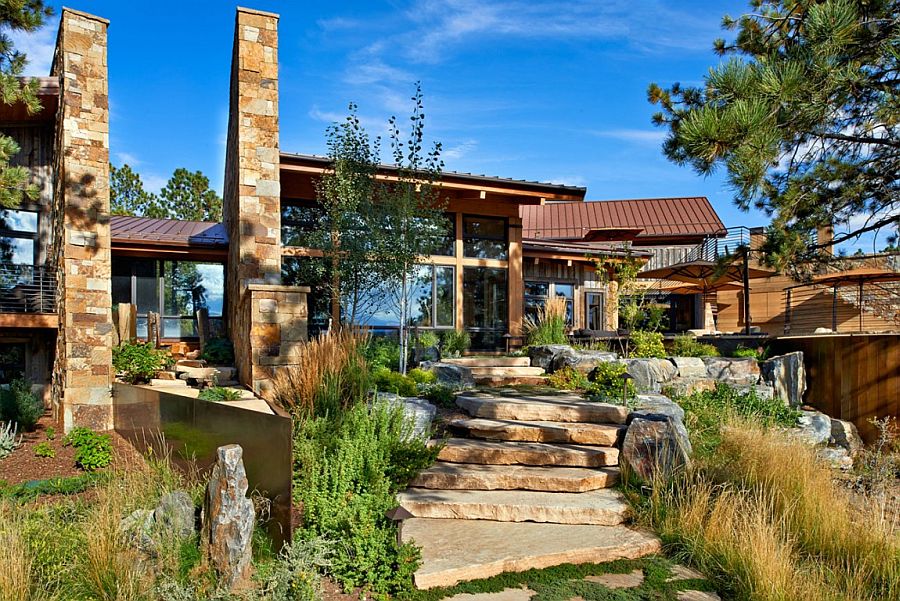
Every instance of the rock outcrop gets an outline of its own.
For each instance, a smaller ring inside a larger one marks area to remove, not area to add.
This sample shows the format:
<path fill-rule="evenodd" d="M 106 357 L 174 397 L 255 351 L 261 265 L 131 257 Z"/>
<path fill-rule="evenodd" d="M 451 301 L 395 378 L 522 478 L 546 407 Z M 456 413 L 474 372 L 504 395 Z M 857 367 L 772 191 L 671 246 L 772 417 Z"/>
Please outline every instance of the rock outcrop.
<path fill-rule="evenodd" d="M 784 355 L 773 357 L 763 362 L 760 366 L 760 370 L 763 381 L 771 385 L 774 389 L 775 397 L 782 399 L 790 407 L 800 407 L 803 403 L 803 396 L 806 390 L 806 377 L 802 351 L 796 351 Z"/>
<path fill-rule="evenodd" d="M 420 366 L 424 369 L 429 370 L 435 374 L 439 383 L 454 390 L 463 390 L 470 389 L 475 387 L 475 380 L 471 368 L 466 366 L 442 362 L 432 363 L 425 362 Z"/>
<path fill-rule="evenodd" d="M 644 482 L 652 482 L 660 469 L 662 477 L 667 477 L 690 464 L 692 450 L 687 430 L 681 420 L 668 417 L 664 420 L 649 419 L 638 417 L 632 420 L 625 435 L 619 463 L 626 466 Z"/>
<path fill-rule="evenodd" d="M 758 383 L 760 376 L 760 370 L 758 362 L 753 357 L 741 358 L 711 357 L 705 357 L 701 359 L 706 366 L 708 377 L 734 386 L 751 385 Z"/>
<path fill-rule="evenodd" d="M 636 389 L 640 392 L 659 393 L 664 385 L 671 381 L 675 376 L 677 372 L 675 364 L 667 358 L 632 358 L 624 360 L 627 373 L 633 377 Z"/>
<path fill-rule="evenodd" d="M 618 358 L 616 354 L 612 352 L 583 350 L 575 349 L 571 347 L 564 347 L 564 349 L 557 353 L 553 358 L 550 364 L 550 368 L 545 370 L 551 373 L 569 367 L 586 373 L 595 367 L 600 363 L 614 361 Z"/>
<path fill-rule="evenodd" d="M 528 352 L 532 367 L 539 367 L 549 372 L 552 364 L 557 355 L 573 350 L 571 346 L 567 345 L 539 345 L 529 347 Z"/>

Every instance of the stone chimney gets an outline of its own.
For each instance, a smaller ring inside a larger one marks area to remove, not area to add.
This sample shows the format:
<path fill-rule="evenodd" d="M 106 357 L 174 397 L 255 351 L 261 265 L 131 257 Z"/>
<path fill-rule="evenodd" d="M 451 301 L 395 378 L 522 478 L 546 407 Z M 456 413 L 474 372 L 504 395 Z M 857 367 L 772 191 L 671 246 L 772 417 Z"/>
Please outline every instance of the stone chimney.
<path fill-rule="evenodd" d="M 832 242 L 834 233 L 832 225 L 817 227 L 817 244 L 822 245 L 821 252 L 828 255 L 833 255 L 833 247 Z"/>
<path fill-rule="evenodd" d="M 53 377 L 54 415 L 66 431 L 78 425 L 104 430 L 113 428 L 111 388 L 113 331 L 111 293 L 111 248 L 109 214 L 109 124 L 107 58 L 107 20 L 63 7 L 51 75 L 60 77 L 60 99 L 56 128 L 54 223 L 53 256 L 57 264 L 59 326 Z"/>

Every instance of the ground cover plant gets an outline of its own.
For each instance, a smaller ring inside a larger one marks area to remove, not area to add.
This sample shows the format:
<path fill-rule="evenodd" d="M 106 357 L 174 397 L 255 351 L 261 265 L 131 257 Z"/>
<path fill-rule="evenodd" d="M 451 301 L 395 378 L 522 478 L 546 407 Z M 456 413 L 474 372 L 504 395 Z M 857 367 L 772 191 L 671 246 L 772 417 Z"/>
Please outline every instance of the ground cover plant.
<path fill-rule="evenodd" d="M 198 395 L 199 399 L 208 401 L 219 402 L 237 401 L 242 399 L 241 391 L 233 388 L 214 386 L 215 387 L 204 388 Z"/>
<path fill-rule="evenodd" d="M 587 389 L 587 396 L 593 400 L 617 403 L 629 402 L 636 396 L 636 388 L 633 379 L 624 377 L 627 372 L 626 364 L 616 361 L 602 362 L 593 368 L 589 375 L 590 383 Z"/>
<path fill-rule="evenodd" d="M 641 330 L 635 330 L 630 333 L 628 346 L 630 357 L 639 358 L 661 358 L 666 356 L 666 352 L 663 343 L 663 338 L 661 333 L 653 331 Z"/>
<path fill-rule="evenodd" d="M 109 434 L 98 433 L 88 428 L 82 427 L 76 427 L 65 437 L 65 444 L 75 449 L 75 461 L 76 465 L 88 472 L 96 471 L 109 465 L 113 459 L 111 442 Z"/>

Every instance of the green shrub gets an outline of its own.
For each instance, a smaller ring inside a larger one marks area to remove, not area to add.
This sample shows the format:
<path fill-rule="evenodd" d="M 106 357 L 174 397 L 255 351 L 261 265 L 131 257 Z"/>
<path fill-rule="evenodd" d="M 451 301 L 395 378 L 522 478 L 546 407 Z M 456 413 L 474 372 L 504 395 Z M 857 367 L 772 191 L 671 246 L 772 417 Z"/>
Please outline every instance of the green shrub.
<path fill-rule="evenodd" d="M 382 367 L 373 372 L 373 383 L 378 391 L 393 393 L 406 397 L 412 397 L 416 396 L 418 390 L 415 380 L 398 372 L 392 371 L 386 367 Z"/>
<path fill-rule="evenodd" d="M 201 400 L 219 402 L 237 401 L 242 399 L 242 394 L 238 389 L 216 386 L 207 388 L 201 391 L 197 397 Z"/>
<path fill-rule="evenodd" d="M 110 436 L 106 434 L 101 434 L 84 427 L 76 427 L 65 437 L 64 442 L 66 446 L 72 446 L 75 450 L 75 461 L 77 466 L 89 472 L 108 466 L 112 460 L 112 452 Z"/>
<path fill-rule="evenodd" d="M 34 446 L 34 452 L 35 456 L 40 457 L 47 458 L 51 458 L 55 457 L 55 452 L 48 442 L 44 441 L 39 443 Z"/>
<path fill-rule="evenodd" d="M 113 348 L 113 365 L 117 372 L 124 374 L 123 379 L 127 382 L 133 384 L 145 382 L 170 365 L 172 360 L 169 351 L 155 348 L 150 342 L 145 343 L 135 342 L 123 342 L 120 346 Z"/>
<path fill-rule="evenodd" d="M 623 399 L 623 386 L 624 388 L 626 401 L 633 399 L 636 394 L 636 389 L 633 380 L 629 378 L 623 381 L 622 375 L 626 373 L 626 366 L 623 362 L 600 362 L 589 374 L 590 383 L 587 389 L 587 395 L 593 400 L 617 403 L 621 403 Z"/>
<path fill-rule="evenodd" d="M 441 338 L 441 342 L 442 354 L 449 357 L 458 357 L 464 354 L 471 346 L 471 339 L 469 333 L 464 330 L 457 330 L 456 329 L 443 331 Z"/>
<path fill-rule="evenodd" d="M 539 307 L 536 317 L 526 316 L 524 323 L 527 345 L 532 346 L 556 344 L 564 344 L 568 342 L 566 318 L 567 308 L 566 298 L 555 296 L 544 302 L 543 306 Z"/>
<path fill-rule="evenodd" d="M 631 331 L 630 338 L 630 356 L 638 358 L 659 358 L 667 356 L 663 343 L 662 333 L 640 330 Z"/>
<path fill-rule="evenodd" d="M 688 334 L 684 335 L 679 335 L 674 338 L 671 348 L 671 355 L 678 357 L 696 357 L 719 356 L 719 352 L 715 346 L 697 341 L 695 337 Z"/>
<path fill-rule="evenodd" d="M 303 507 L 303 522 L 294 539 L 324 538 L 341 542 L 331 560 L 330 575 L 347 590 L 358 587 L 379 595 L 395 595 L 410 590 L 413 574 L 419 563 L 418 550 L 412 545 L 399 543 L 395 524 L 387 517 L 387 512 L 396 507 L 396 495 L 418 471 L 430 465 L 436 457 L 437 450 L 427 447 L 424 441 L 409 437 L 412 425 L 399 408 L 390 408 L 382 403 L 371 408 L 361 403 L 339 415 L 309 419 L 297 424 L 294 445 L 295 466 L 293 490 L 297 504 Z"/>
<path fill-rule="evenodd" d="M 416 342 L 419 347 L 426 348 L 436 347 L 440 344 L 440 340 L 437 334 L 434 331 L 426 330 L 419 333 Z"/>
<path fill-rule="evenodd" d="M 50 426 L 46 428 L 45 433 L 47 439 L 50 440 L 54 440 L 56 435 L 56 431 L 54 427 Z"/>
<path fill-rule="evenodd" d="M 398 369 L 400 362 L 400 348 L 398 342 L 388 337 L 372 337 L 366 343 L 363 350 L 363 354 L 367 362 L 373 371 L 379 368 Z"/>
<path fill-rule="evenodd" d="M 548 385 L 554 388 L 564 390 L 583 390 L 587 388 L 590 383 L 586 375 L 570 366 L 568 366 L 556 371 L 547 378 Z"/>
<path fill-rule="evenodd" d="M 9 389 L 2 391 L 0 398 L 0 421 L 16 422 L 23 431 L 33 431 L 38 421 L 45 411 L 42 399 L 32 392 L 31 383 L 23 379 L 16 379 L 10 383 Z"/>
<path fill-rule="evenodd" d="M 213 365 L 232 365 L 234 362 L 234 351 L 232 342 L 225 338 L 213 338 L 207 341 L 199 358 L 204 360 Z"/>
<path fill-rule="evenodd" d="M 417 368 L 408 371 L 406 375 L 417 384 L 430 384 L 436 382 L 437 378 L 436 374 L 434 372 Z"/>
<path fill-rule="evenodd" d="M 762 347 L 750 348 L 740 345 L 731 353 L 731 357 L 738 358 L 752 357 L 758 361 L 764 361 L 767 355 L 767 350 Z"/>
<path fill-rule="evenodd" d="M 418 396 L 425 399 L 439 407 L 450 408 L 456 408 L 455 402 L 456 394 L 451 387 L 438 383 L 426 384 L 419 384 Z"/>

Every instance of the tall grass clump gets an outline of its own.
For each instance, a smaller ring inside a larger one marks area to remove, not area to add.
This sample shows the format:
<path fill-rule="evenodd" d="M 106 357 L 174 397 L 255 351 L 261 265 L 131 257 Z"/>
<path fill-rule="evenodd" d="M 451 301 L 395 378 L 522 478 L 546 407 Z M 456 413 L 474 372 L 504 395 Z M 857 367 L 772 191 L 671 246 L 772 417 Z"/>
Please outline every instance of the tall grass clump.
<path fill-rule="evenodd" d="M 539 308 L 536 317 L 526 316 L 524 320 L 524 328 L 528 345 L 566 344 L 568 342 L 566 320 L 566 298 L 555 296 L 546 300 L 543 306 Z"/>
<path fill-rule="evenodd" d="M 40 597 L 32 596 L 31 585 L 33 581 L 32 567 L 33 561 L 26 542 L 21 534 L 22 525 L 9 502 L 0 500 L 0 601 L 27 601 Z"/>
<path fill-rule="evenodd" d="M 364 398 L 369 388 L 369 370 L 364 354 L 366 335 L 348 328 L 329 332 L 311 340 L 302 346 L 298 355 L 296 365 L 278 372 L 274 380 L 270 398 L 295 416 L 335 414 Z"/>

